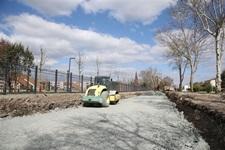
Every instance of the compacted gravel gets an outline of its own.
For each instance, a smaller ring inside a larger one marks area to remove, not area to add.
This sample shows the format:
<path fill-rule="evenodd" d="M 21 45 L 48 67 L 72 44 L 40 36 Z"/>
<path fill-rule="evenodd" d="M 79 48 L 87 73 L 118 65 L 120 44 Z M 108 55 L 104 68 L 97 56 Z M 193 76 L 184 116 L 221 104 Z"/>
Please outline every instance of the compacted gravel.
<path fill-rule="evenodd" d="M 189 150 L 208 150 L 209 148 L 208 144 L 204 141 L 192 124 L 185 120 L 183 114 L 178 112 L 174 103 L 170 102 L 165 96 L 137 96 L 122 101 L 116 105 L 112 105 L 108 108 L 90 107 L 70 108 L 63 110 L 57 110 L 44 114 L 37 114 L 29 116 L 10 118 L 4 118 L 0 119 L 0 149 L 5 150 L 16 150 L 54 149 L 63 150 L 72 149 L 79 150 L 77 149 L 103 150 L 107 149 L 130 150 Z"/>

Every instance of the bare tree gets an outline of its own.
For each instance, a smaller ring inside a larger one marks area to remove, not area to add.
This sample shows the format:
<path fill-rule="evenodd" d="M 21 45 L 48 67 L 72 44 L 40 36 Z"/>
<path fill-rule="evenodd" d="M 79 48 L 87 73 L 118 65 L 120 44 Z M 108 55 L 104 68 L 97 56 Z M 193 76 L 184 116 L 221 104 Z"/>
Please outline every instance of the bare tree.
<path fill-rule="evenodd" d="M 206 44 L 206 38 L 205 34 L 202 33 L 196 25 L 196 19 L 191 17 L 189 13 L 185 11 L 186 10 L 182 7 L 177 6 L 172 9 L 173 26 L 170 30 L 164 33 L 164 37 L 161 38 L 161 39 L 165 38 L 163 42 L 165 42 L 167 46 L 172 52 L 169 52 L 169 56 L 174 56 L 175 62 L 180 61 L 184 58 L 186 62 L 187 62 L 190 69 L 190 87 L 192 92 L 193 90 L 193 86 L 194 74 L 196 73 L 200 59 L 202 54 L 205 50 Z M 182 77 L 182 72 L 181 75 Z"/>
<path fill-rule="evenodd" d="M 172 87 L 173 85 L 173 79 L 168 76 L 165 77 L 161 80 L 159 85 L 159 89 L 164 90 L 165 90 L 165 87 Z"/>
<path fill-rule="evenodd" d="M 47 56 L 46 58 L 46 53 L 43 49 L 42 47 L 40 50 L 40 55 L 39 68 L 39 82 L 41 82 L 42 78 L 42 70 L 44 65 L 45 65 L 46 60 Z M 42 88 L 41 90 L 41 86 L 39 86 L 39 90 L 41 93 Z"/>
<path fill-rule="evenodd" d="M 205 32 L 213 37 L 215 42 L 216 65 L 216 88 L 217 92 L 221 92 L 221 77 L 222 55 L 224 44 L 224 39 L 225 31 L 224 33 L 225 21 L 225 0 L 180 0 L 180 3 L 183 8 L 183 6 L 190 9 L 188 10 L 192 13 L 193 17 L 197 18 L 197 25 L 204 30 L 202 31 Z"/>
<path fill-rule="evenodd" d="M 157 90 L 159 86 L 161 79 L 161 77 L 160 72 L 159 74 L 157 70 L 150 67 L 149 68 L 140 72 L 140 76 L 142 81 L 142 86 L 146 87 L 145 88 L 153 90 Z"/>
<path fill-rule="evenodd" d="M 78 66 L 78 71 L 79 81 L 79 85 L 81 82 L 81 76 L 83 72 L 84 66 L 84 57 L 79 50 L 78 54 L 78 58 L 77 56 L 76 62 Z"/>
<path fill-rule="evenodd" d="M 203 36 L 194 29 L 192 30 L 182 30 L 182 33 L 181 38 L 183 38 L 183 46 L 184 48 L 182 52 L 181 50 L 181 55 L 183 55 L 184 59 L 185 57 L 189 65 L 190 69 L 190 87 L 192 92 L 193 90 L 193 82 L 194 74 L 196 73 L 197 69 L 200 59 L 201 56 L 203 51 L 205 50 L 204 47 L 206 43 L 205 37 Z"/>
<path fill-rule="evenodd" d="M 179 91 L 182 91 L 183 87 L 183 83 L 185 75 L 186 70 L 188 65 L 187 61 L 182 57 L 178 55 L 177 57 L 174 57 L 173 69 L 177 69 L 179 73 Z M 169 58 L 169 55 L 168 56 Z"/>
<path fill-rule="evenodd" d="M 181 55 L 180 51 L 183 49 L 181 44 L 180 43 L 180 39 L 175 37 L 174 36 L 171 32 L 161 31 L 157 34 L 157 38 L 159 42 L 163 45 L 167 47 L 165 56 L 170 62 L 170 63 L 173 67 L 173 69 L 175 69 L 179 71 L 179 91 L 182 91 L 182 87 L 185 74 L 186 70 L 188 64 L 186 59 Z"/>
<path fill-rule="evenodd" d="M 170 33 L 165 33 L 166 36 L 161 37 L 161 39 L 164 38 L 163 40 L 169 49 L 168 54 L 167 56 L 174 59 L 174 62 L 178 64 L 178 67 L 181 67 L 182 64 L 184 64 L 183 72 L 182 73 L 180 68 L 179 71 L 181 82 L 186 68 L 186 64 L 187 62 L 190 69 L 190 83 L 191 91 L 193 91 L 193 81 L 194 75 L 197 70 L 201 55 L 204 50 L 205 38 L 195 30 L 191 29 L 186 29 L 183 27 L 179 29 L 178 28 L 176 32 L 170 31 Z M 185 60 L 182 59 L 185 58 Z"/>
<path fill-rule="evenodd" d="M 101 62 L 97 56 L 96 61 L 96 69 L 97 73 L 96 71 L 97 75 L 98 77 L 100 73 L 100 68 Z"/>
<path fill-rule="evenodd" d="M 40 56 L 39 69 L 41 73 L 41 69 L 42 71 L 44 64 L 45 66 L 46 58 L 46 54 L 44 50 L 43 49 L 42 47 L 40 50 Z"/>
<path fill-rule="evenodd" d="M 44 50 L 43 49 L 42 47 L 40 50 L 40 55 L 39 68 L 39 79 L 40 83 L 42 79 L 42 73 L 41 75 L 43 67 L 45 65 L 46 59 L 46 54 Z"/>

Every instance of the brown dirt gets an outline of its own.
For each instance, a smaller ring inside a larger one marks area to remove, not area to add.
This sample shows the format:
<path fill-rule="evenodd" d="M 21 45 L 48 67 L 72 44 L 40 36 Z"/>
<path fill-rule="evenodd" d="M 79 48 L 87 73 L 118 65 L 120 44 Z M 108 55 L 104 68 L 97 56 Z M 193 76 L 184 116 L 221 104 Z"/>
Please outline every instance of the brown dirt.
<path fill-rule="evenodd" d="M 63 108 L 76 107 L 81 104 L 80 98 L 81 98 L 80 94 L 31 94 L 22 94 L 18 95 L 5 95 L 0 96 L 0 117 L 4 117 L 11 116 L 13 117 L 18 116 L 29 115 L 34 113 L 39 112 L 43 113 L 56 108 Z"/>
<path fill-rule="evenodd" d="M 57 108 L 63 109 L 71 107 L 77 107 L 82 104 L 81 99 L 81 95 L 83 94 L 77 93 L 60 93 L 48 94 L 42 93 L 44 94 L 18 94 L 4 95 L 0 95 L 0 118 L 11 116 L 11 117 L 28 115 L 33 114 L 38 112 L 43 113 L 44 113 Z M 121 92 L 120 95 L 121 95 L 121 99 L 130 98 L 128 97 L 136 96 L 141 94 L 141 92 Z"/>
<path fill-rule="evenodd" d="M 188 120 L 193 123 L 195 127 L 199 130 L 202 136 L 210 146 L 211 150 L 225 150 L 225 104 L 223 99 L 224 98 L 219 95 L 211 94 L 204 94 L 188 93 L 184 93 L 168 92 L 167 95 L 170 99 L 172 101 L 176 103 L 179 111 L 183 111 L 186 118 Z"/>

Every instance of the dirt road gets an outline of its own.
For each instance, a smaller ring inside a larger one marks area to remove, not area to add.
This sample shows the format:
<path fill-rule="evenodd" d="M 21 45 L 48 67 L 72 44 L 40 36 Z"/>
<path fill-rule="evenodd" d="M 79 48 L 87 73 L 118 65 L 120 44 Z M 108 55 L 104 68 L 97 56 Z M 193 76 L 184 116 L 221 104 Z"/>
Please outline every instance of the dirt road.
<path fill-rule="evenodd" d="M 81 107 L 77 109 L 70 108 L 65 110 L 58 110 L 43 114 L 36 114 L 31 116 L 11 118 L 6 118 L 0 119 L 0 148 L 5 150 L 10 149 L 23 149 L 27 150 L 38 149 L 57 149 L 62 150 L 73 149 L 80 150 L 78 149 L 103 150 L 107 149 L 130 150 L 130 149 L 137 150 L 194 150 L 205 150 L 209 149 L 208 145 L 200 136 L 192 125 L 192 124 L 185 120 L 182 114 L 177 111 L 173 103 L 163 96 L 139 96 L 121 101 L 118 105 L 113 105 L 108 108 L 85 108 Z"/>

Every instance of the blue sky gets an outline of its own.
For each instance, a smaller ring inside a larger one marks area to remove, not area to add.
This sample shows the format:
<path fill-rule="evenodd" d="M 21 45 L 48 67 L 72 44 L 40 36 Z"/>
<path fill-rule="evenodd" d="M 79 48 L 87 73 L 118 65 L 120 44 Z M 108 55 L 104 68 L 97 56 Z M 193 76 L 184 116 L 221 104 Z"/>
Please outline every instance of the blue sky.
<path fill-rule="evenodd" d="M 176 83 L 178 79 L 177 72 L 171 69 L 171 66 L 168 65 L 168 61 L 163 58 L 164 48 L 156 40 L 154 36 L 156 30 L 169 24 L 170 18 L 168 8 L 176 4 L 176 0 L 142 0 L 138 1 L 134 0 L 63 0 L 0 0 L 0 37 L 15 42 L 21 42 L 32 50 L 36 58 L 35 62 L 39 62 L 40 48 L 45 49 L 47 58 L 45 67 L 53 69 L 67 70 L 68 66 L 68 58 L 72 56 L 76 57 L 79 51 L 84 56 L 85 62 L 83 73 L 87 75 L 96 75 L 96 67 L 95 63 L 97 58 L 101 61 L 100 73 L 106 75 L 118 76 L 118 73 L 123 78 L 133 78 L 136 71 L 140 71 L 149 67 L 157 68 L 164 76 L 168 75 L 174 78 Z M 196 80 L 204 80 L 214 77 L 214 59 L 209 61 L 204 62 L 199 65 L 208 67 L 201 67 L 196 74 Z M 72 72 L 77 73 L 77 67 L 75 63 L 72 64 Z M 187 78 L 185 82 L 188 82 L 188 73 Z"/>

